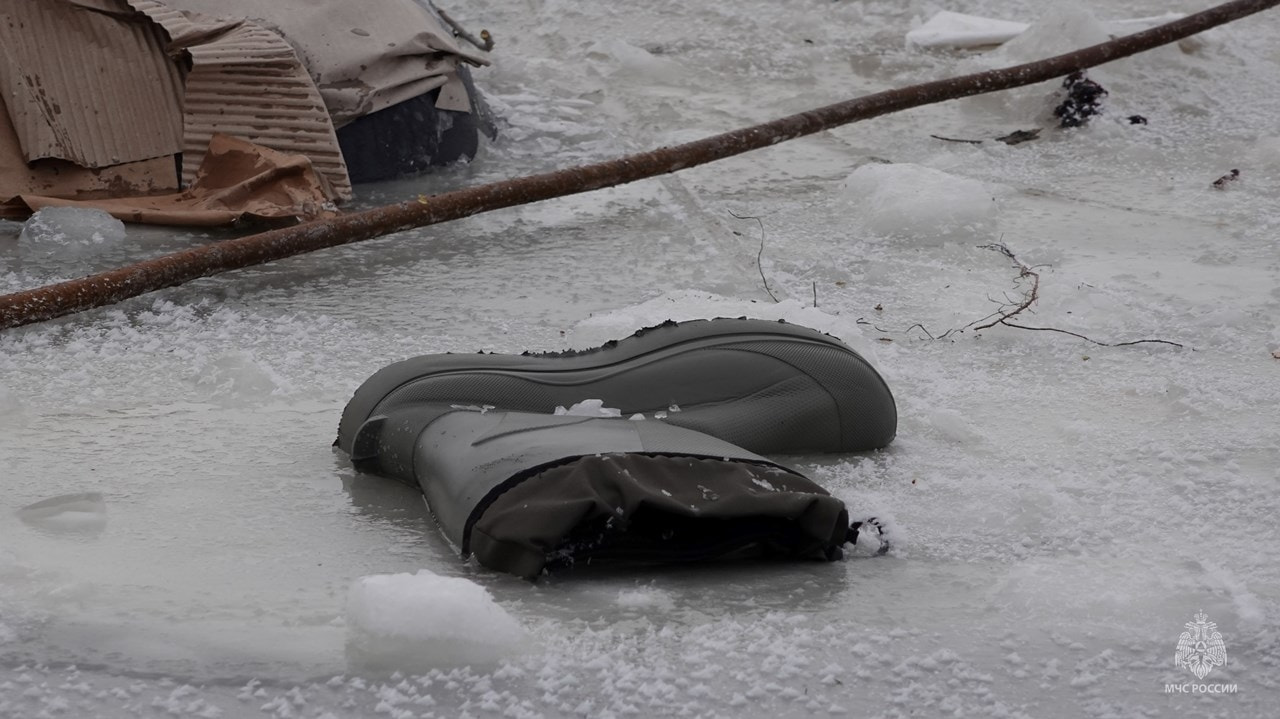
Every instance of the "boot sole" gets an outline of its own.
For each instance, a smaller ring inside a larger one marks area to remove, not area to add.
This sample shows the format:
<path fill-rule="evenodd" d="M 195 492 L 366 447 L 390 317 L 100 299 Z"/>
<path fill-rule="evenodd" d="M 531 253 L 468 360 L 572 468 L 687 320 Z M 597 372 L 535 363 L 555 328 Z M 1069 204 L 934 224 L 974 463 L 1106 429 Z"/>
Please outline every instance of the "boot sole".
<path fill-rule="evenodd" d="M 491 406 L 502 410 L 545 413 L 587 399 L 602 399 L 606 407 L 618 407 L 626 417 L 636 414 L 702 432 L 757 453 L 834 452 L 871 450 L 887 446 L 895 436 L 897 415 L 892 393 L 869 362 L 836 338 L 792 323 L 745 319 L 718 319 L 663 323 L 591 350 L 533 355 L 465 354 L 426 355 L 399 362 L 378 371 L 356 391 L 341 418 L 337 445 L 350 454 L 356 434 L 366 420 L 405 405 L 419 403 Z"/>

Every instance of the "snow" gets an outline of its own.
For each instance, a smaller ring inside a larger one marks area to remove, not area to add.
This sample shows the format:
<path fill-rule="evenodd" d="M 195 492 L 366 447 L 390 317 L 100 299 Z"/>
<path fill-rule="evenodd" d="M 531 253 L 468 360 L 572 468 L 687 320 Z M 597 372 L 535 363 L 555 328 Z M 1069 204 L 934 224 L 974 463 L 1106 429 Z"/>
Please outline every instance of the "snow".
<path fill-rule="evenodd" d="M 586 399 L 573 404 L 569 407 L 559 406 L 555 407 L 553 414 L 559 416 L 613 417 L 621 417 L 621 409 L 604 407 L 604 401 L 599 399 Z"/>
<path fill-rule="evenodd" d="M 638 610 L 656 609 L 667 610 L 673 609 L 675 605 L 675 599 L 669 592 L 651 586 L 625 589 L 618 592 L 617 599 L 618 606 L 624 608 Z"/>
<path fill-rule="evenodd" d="M 420 673 L 439 667 L 494 663 L 504 656 L 520 651 L 527 642 L 526 633 L 517 620 L 497 604 L 485 588 L 465 578 L 442 576 L 425 569 L 416 572 L 362 577 L 349 590 L 346 611 L 348 658 L 354 666 L 367 671 L 412 671 Z"/>
<path fill-rule="evenodd" d="M 729 297 L 703 291 L 682 289 L 669 291 L 642 303 L 595 314 L 579 322 L 566 337 L 570 347 L 579 348 L 595 347 L 610 340 L 627 336 L 639 328 L 653 326 L 667 320 L 685 321 L 704 319 L 747 317 L 777 321 L 782 320 L 822 331 L 845 342 L 874 364 L 874 347 L 867 341 L 857 323 L 792 299 L 775 302 Z M 672 405 L 667 412 L 680 412 L 679 406 Z"/>
<path fill-rule="evenodd" d="M 77 716 L 365 717 L 774 716 L 1249 717 L 1270 715 L 1280 696 L 1280 571 L 1278 546 L 1280 351 L 1279 58 L 1280 12 L 1270 11 L 1210 35 L 1090 71 L 1111 93 L 1094 123 L 1011 147 L 988 139 L 1037 125 L 1058 83 L 898 113 L 650 181 L 483 215 L 196 282 L 65 319 L 0 335 L 0 717 Z M 341 409 L 362 380 L 388 363 L 423 352 L 534 352 L 589 347 L 667 319 L 745 315 L 798 322 L 841 337 L 874 362 L 895 393 L 901 418 L 897 441 L 881 453 L 783 458 L 846 501 L 852 517 L 888 517 L 895 549 L 875 558 L 871 538 L 841 562 L 738 564 L 577 572 L 530 583 L 459 561 L 413 488 L 357 474 L 332 446 Z M 1083 12 L 1097 21 L 1199 9 L 1210 4 L 965 2 L 656 3 L 476 3 L 448 9 L 468 27 L 487 27 L 499 41 L 495 66 L 475 73 L 506 118 L 503 138 L 467 167 L 359 190 L 364 207 L 660 146 L 892 87 L 970 72 L 1013 58 L 903 46 L 914 19 L 942 10 L 1036 24 Z M 427 635 L 417 635 L 402 668 L 368 669 L 349 656 L 348 592 L 361 578 L 423 571 L 476 583 L 530 638 L 524 650 L 469 666 L 447 666 Z M 0 289 L 31 287 L 232 235 L 130 226 L 123 240 L 67 255 L 50 244 L 30 255 L 15 223 L 0 223 Z M 1204 680 L 1239 684 L 1232 696 L 1166 695 L 1164 686 L 1194 678 L 1172 664 L 1179 633 L 1200 609 L 1220 626 L 1229 660 Z M 1041 276 L 1040 300 L 1024 322 L 1113 342 L 1155 337 L 1185 344 L 1102 347 L 1068 335 L 1003 327 L 955 332 L 1025 290 L 1008 258 L 979 246 L 1002 241 Z M 93 534 L 35 527 L 19 514 L 37 501 L 97 492 L 110 520 Z M 908 210 L 881 216 L 843 187 L 862 167 L 916 176 L 920 189 L 885 175 L 887 197 Z M 941 202 L 937 193 L 972 184 L 990 192 Z M 1065 27 L 1064 47 L 1090 39 L 1085 21 Z M 1225 193 L 1209 185 L 1235 167 L 1242 177 Z M 929 135 L 986 139 L 981 145 L 940 142 Z M 945 210 L 971 229 L 946 226 Z"/>

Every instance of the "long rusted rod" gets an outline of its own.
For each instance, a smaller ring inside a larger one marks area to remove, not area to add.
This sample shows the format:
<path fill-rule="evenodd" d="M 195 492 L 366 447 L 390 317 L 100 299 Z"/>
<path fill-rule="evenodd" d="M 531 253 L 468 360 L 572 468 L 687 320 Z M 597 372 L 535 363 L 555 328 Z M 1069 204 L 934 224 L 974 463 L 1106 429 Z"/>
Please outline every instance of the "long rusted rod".
<path fill-rule="evenodd" d="M 619 185 L 715 161 L 846 124 L 928 104 L 1034 84 L 1161 46 L 1280 4 L 1280 0 L 1235 0 L 1151 29 L 1039 61 L 876 93 L 681 145 L 662 148 L 594 164 L 502 181 L 263 233 L 187 249 L 82 278 L 0 296 L 0 331 L 105 305 L 201 277 L 285 258 L 290 256 L 474 215 L 479 213 Z"/>

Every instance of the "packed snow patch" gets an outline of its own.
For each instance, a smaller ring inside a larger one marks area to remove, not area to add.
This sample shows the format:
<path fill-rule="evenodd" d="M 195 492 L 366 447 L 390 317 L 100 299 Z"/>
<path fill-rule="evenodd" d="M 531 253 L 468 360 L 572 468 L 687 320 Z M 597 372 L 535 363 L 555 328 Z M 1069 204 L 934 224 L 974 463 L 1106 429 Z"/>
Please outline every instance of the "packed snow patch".
<path fill-rule="evenodd" d="M 346 614 L 348 626 L 347 660 L 359 670 L 424 672 L 436 667 L 487 664 L 519 651 L 528 643 L 527 634 L 518 621 L 498 605 L 486 589 L 464 578 L 441 576 L 424 569 L 412 574 L 406 573 L 365 576 L 356 581 L 349 591 Z"/>
<path fill-rule="evenodd" d="M 621 417 L 621 409 L 604 407 L 604 401 L 599 399 L 587 399 L 576 403 L 568 408 L 557 406 L 554 411 L 555 416 Z"/>
<path fill-rule="evenodd" d="M 979 442 L 983 439 L 982 433 L 975 429 L 965 417 L 955 410 L 938 408 L 931 410 L 928 414 L 928 419 L 933 428 L 946 440 L 959 444 L 969 445 Z"/>
<path fill-rule="evenodd" d="M 876 362 L 872 343 L 864 338 L 855 320 L 832 314 L 790 299 L 775 303 L 728 297 L 692 290 L 677 290 L 641 303 L 594 315 L 580 322 L 568 336 L 569 346 L 580 349 L 600 346 L 607 341 L 625 338 L 641 328 L 658 325 L 668 320 L 679 322 L 702 319 L 746 317 L 773 321 L 781 320 L 823 332 L 843 341 L 875 366 Z"/>
<path fill-rule="evenodd" d="M 28 505 L 18 510 L 18 517 L 26 526 L 56 534 L 71 534 L 85 536 L 95 536 L 104 532 L 107 522 L 106 504 L 102 493 L 88 492 L 57 496 Z"/>
<path fill-rule="evenodd" d="M 268 363 L 249 352 L 235 350 L 209 357 L 201 358 L 201 362 L 194 363 L 195 376 L 193 380 L 196 386 L 208 391 L 210 400 L 226 407 L 252 406 L 262 403 L 272 395 L 287 391 L 289 382 Z"/>
<path fill-rule="evenodd" d="M 905 239 L 916 245 L 929 246 L 951 241 L 992 239 L 997 231 L 998 210 L 995 197 L 1001 190 L 979 181 L 950 174 L 936 169 L 908 163 L 896 164 L 871 163 L 857 168 L 842 184 L 842 194 L 853 206 L 865 229 L 872 234 Z"/>
<path fill-rule="evenodd" d="M 670 610 L 675 606 L 674 598 L 670 592 L 650 586 L 651 587 L 637 587 L 619 591 L 616 602 L 618 606 L 627 609 L 647 609 Z"/>

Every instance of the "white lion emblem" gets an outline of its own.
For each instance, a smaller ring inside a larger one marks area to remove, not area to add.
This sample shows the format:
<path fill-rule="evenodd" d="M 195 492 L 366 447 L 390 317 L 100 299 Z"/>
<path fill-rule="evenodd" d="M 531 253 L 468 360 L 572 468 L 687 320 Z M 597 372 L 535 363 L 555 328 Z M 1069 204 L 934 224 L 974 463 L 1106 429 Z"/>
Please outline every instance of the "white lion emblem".
<path fill-rule="evenodd" d="M 1175 666 L 1188 668 L 1198 679 L 1203 679 L 1213 667 L 1225 665 L 1226 659 L 1226 650 L 1222 635 L 1216 630 L 1216 623 L 1209 622 L 1206 614 L 1201 611 L 1195 615 L 1195 621 L 1186 623 L 1187 631 L 1182 632 L 1179 638 L 1175 656 Z"/>

